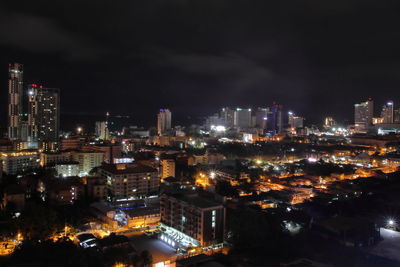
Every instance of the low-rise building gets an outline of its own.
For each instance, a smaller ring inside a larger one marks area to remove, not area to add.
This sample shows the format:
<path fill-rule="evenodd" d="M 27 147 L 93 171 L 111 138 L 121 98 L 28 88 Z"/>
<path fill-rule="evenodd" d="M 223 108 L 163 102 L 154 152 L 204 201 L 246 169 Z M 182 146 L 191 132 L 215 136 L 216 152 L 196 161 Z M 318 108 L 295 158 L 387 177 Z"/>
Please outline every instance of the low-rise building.
<path fill-rule="evenodd" d="M 108 196 L 107 179 L 106 177 L 102 177 L 94 176 L 96 177 L 91 176 L 87 176 L 86 179 L 87 193 L 89 198 L 94 199 L 102 200 L 102 199 L 106 200 Z"/>
<path fill-rule="evenodd" d="M 40 166 L 44 167 L 45 166 L 53 165 L 53 164 L 62 162 L 66 162 L 70 161 L 72 156 L 72 152 L 68 151 L 65 151 L 61 152 L 44 152 L 40 153 Z"/>
<path fill-rule="evenodd" d="M 67 162 L 57 163 L 55 165 L 56 175 L 60 177 L 67 177 L 78 176 L 80 172 L 80 169 L 79 162 L 71 161 Z"/>
<path fill-rule="evenodd" d="M 161 240 L 167 240 L 168 245 L 175 244 L 175 247 L 180 246 L 189 247 L 200 246 L 204 247 L 222 243 L 224 238 L 225 218 L 225 209 L 223 205 L 214 201 L 204 198 L 193 192 L 186 193 L 168 194 L 162 194 L 160 208 L 161 216 L 161 223 L 167 227 L 167 231 L 161 235 Z M 176 233 L 173 232 L 175 228 Z M 190 238 L 185 238 L 187 236 Z"/>
<path fill-rule="evenodd" d="M 18 173 L 39 167 L 39 156 L 37 151 L 22 151 L 16 152 L 3 152 L 0 154 L 3 166 L 3 171 L 7 174 L 14 175 Z"/>
<path fill-rule="evenodd" d="M 82 176 L 90 174 L 89 173 L 93 168 L 101 166 L 101 165 L 103 161 L 103 152 L 97 152 L 89 151 L 87 152 L 79 151 L 73 153 L 73 161 L 75 161 L 79 162 L 79 176 Z"/>
<path fill-rule="evenodd" d="M 172 159 L 164 159 L 160 161 L 161 165 L 161 178 L 163 179 L 169 177 L 175 177 L 175 161 Z"/>
<path fill-rule="evenodd" d="M 99 169 L 99 173 L 102 177 L 106 177 L 108 187 L 114 199 L 129 199 L 157 194 L 159 190 L 160 180 L 158 170 L 148 166 L 132 163 L 134 164 L 104 164 Z"/>

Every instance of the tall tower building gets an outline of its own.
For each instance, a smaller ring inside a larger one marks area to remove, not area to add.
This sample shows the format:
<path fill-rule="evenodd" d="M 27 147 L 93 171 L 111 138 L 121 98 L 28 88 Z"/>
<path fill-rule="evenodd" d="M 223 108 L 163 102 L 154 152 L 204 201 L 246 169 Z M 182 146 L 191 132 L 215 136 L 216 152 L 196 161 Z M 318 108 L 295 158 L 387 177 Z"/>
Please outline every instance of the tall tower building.
<path fill-rule="evenodd" d="M 289 111 L 288 114 L 288 123 L 290 127 L 291 128 L 295 129 L 298 128 L 302 128 L 304 123 L 304 118 L 302 117 L 296 116 L 293 112 Z"/>
<path fill-rule="evenodd" d="M 355 110 L 354 118 L 355 124 L 355 129 L 358 131 L 365 131 L 369 128 L 368 127 L 372 125 L 373 113 L 373 107 L 374 109 L 373 101 L 370 97 L 368 100 L 359 104 L 355 104 L 354 106 Z"/>
<path fill-rule="evenodd" d="M 393 101 L 388 101 L 383 107 L 381 113 L 381 118 L 383 119 L 383 123 L 394 123 L 394 106 Z"/>
<path fill-rule="evenodd" d="M 267 119 L 269 111 L 270 111 L 269 108 L 258 108 L 256 111 L 256 127 L 263 129 L 266 129 L 267 127 Z"/>
<path fill-rule="evenodd" d="M 166 134 L 170 129 L 171 131 L 171 111 L 170 113 L 169 109 L 160 109 L 160 111 L 157 116 L 157 131 L 159 135 L 161 135 Z"/>
<path fill-rule="evenodd" d="M 21 132 L 22 110 L 22 105 L 23 83 L 23 64 L 14 63 L 9 65 L 9 69 L 8 92 L 8 138 L 11 140 L 17 140 L 21 138 Z"/>
<path fill-rule="evenodd" d="M 268 115 L 267 126 L 267 131 L 272 134 L 278 134 L 283 132 L 283 114 L 282 112 L 283 106 L 278 104 L 274 102 L 272 106 Z"/>
<path fill-rule="evenodd" d="M 102 140 L 109 140 L 109 135 L 108 122 L 106 121 L 97 121 L 95 124 L 95 136 Z"/>
<path fill-rule="evenodd" d="M 237 108 L 234 114 L 234 126 L 240 128 L 247 128 L 251 127 L 252 123 L 252 113 L 251 109 L 245 109 Z"/>
<path fill-rule="evenodd" d="M 230 128 L 230 127 L 234 127 L 234 117 L 235 111 L 229 108 L 230 107 L 224 107 L 226 108 L 222 108 L 220 115 L 221 118 L 223 122 L 225 127 Z"/>
<path fill-rule="evenodd" d="M 35 84 L 31 84 L 28 88 L 29 101 L 28 106 L 29 109 L 28 114 L 28 123 L 29 131 L 28 133 L 30 141 L 47 142 L 45 141 L 57 142 L 59 138 L 59 126 L 60 122 L 59 118 L 60 114 L 60 93 L 59 89 L 53 88 L 44 88 Z"/>
<path fill-rule="evenodd" d="M 395 110 L 394 111 L 394 123 L 400 123 L 400 108 L 399 108 Z"/>

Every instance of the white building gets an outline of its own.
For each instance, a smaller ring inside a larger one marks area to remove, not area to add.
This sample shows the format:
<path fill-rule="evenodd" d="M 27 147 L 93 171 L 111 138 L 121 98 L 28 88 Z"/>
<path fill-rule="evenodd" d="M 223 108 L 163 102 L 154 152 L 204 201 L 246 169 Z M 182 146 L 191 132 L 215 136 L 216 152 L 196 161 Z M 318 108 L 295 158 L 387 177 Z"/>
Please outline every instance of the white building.
<path fill-rule="evenodd" d="M 80 172 L 80 167 L 78 162 L 67 162 L 63 163 L 58 163 L 55 165 L 56 173 L 57 171 L 57 176 L 61 177 L 65 177 L 78 176 Z"/>
<path fill-rule="evenodd" d="M 34 151 L 23 151 L 19 152 L 4 152 L 0 153 L 3 166 L 3 171 L 7 174 L 15 175 L 16 174 L 20 172 L 26 171 L 30 169 L 37 168 L 39 167 L 39 156 L 38 152 Z"/>

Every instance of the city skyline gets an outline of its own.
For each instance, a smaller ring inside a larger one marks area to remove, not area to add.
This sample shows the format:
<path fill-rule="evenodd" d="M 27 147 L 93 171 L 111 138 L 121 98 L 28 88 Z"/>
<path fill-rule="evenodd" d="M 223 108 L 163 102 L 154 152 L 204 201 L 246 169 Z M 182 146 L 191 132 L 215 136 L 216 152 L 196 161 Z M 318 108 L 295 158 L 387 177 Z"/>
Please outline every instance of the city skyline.
<path fill-rule="evenodd" d="M 280 7 L 270 3 L 258 3 L 251 6 L 244 0 L 228 6 L 207 0 L 198 5 L 171 0 L 169 4 L 127 2 L 122 9 L 119 5 L 112 8 L 96 3 L 97 15 L 90 19 L 85 15 L 90 12 L 92 5 L 81 5 L 78 10 L 55 3 L 49 6 L 43 3 L 25 2 L 22 10 L 13 3 L 1 3 L 1 14 L 0 67 L 12 62 L 20 62 L 25 65 L 26 83 L 36 82 L 48 87 L 63 88 L 62 114 L 102 114 L 108 110 L 112 113 L 129 115 L 140 124 L 154 118 L 154 112 L 163 106 L 167 106 L 174 112 L 176 121 L 185 121 L 189 117 L 203 117 L 223 106 L 258 106 L 275 101 L 282 103 L 314 122 L 320 122 L 324 116 L 334 116 L 338 121 L 351 120 L 352 105 L 372 96 L 380 106 L 388 100 L 399 100 L 396 60 L 400 58 L 397 48 L 400 40 L 393 37 L 397 30 L 398 16 L 394 8 L 350 1 L 349 5 L 311 3 L 307 2 L 296 4 L 290 1 Z M 53 8 L 66 8 L 65 12 L 75 16 L 55 16 L 49 11 Z M 7 87 L 7 73 L 0 71 L 0 84 L 3 89 Z M 368 33 L 371 28 L 381 29 L 379 38 L 374 38 Z M 1 89 L 0 106 L 5 106 L 5 92 Z M 0 117 L 4 128 L 6 118 L 2 109 Z M 205 19 L 197 10 L 210 11 Z M 105 24 L 103 17 L 108 17 L 112 23 Z M 240 14 L 254 18 L 246 21 Z M 11 24 L 17 31 L 8 31 Z M 330 27 L 329 31 L 323 30 L 326 25 Z"/>

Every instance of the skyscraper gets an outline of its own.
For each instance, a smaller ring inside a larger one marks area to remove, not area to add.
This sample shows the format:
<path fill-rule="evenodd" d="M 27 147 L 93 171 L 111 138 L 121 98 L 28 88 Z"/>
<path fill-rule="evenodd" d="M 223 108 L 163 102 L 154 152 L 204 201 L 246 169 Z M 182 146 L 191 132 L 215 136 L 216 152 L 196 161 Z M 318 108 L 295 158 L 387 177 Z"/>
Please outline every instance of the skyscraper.
<path fill-rule="evenodd" d="M 359 104 L 354 104 L 355 110 L 354 118 L 355 124 L 355 129 L 358 131 L 365 131 L 372 125 L 373 111 L 373 101 L 370 97 L 368 100 Z"/>
<path fill-rule="evenodd" d="M 220 115 L 221 118 L 223 122 L 225 127 L 230 128 L 230 127 L 234 127 L 234 117 L 235 111 L 229 108 L 230 107 L 224 107 L 226 108 L 222 108 Z"/>
<path fill-rule="evenodd" d="M 258 108 L 256 111 L 256 116 L 255 114 L 256 120 L 256 127 L 263 129 L 266 129 L 267 127 L 267 119 L 269 111 L 270 111 L 269 108 Z"/>
<path fill-rule="evenodd" d="M 381 116 L 383 120 L 383 123 L 394 123 L 394 106 L 393 101 L 388 101 L 383 107 L 381 112 Z"/>
<path fill-rule="evenodd" d="M 283 132 L 283 116 L 282 112 L 283 106 L 278 104 L 274 102 L 272 106 L 268 115 L 267 126 L 267 131 L 271 134 L 273 135 L 278 134 Z"/>
<path fill-rule="evenodd" d="M 234 114 L 234 126 L 240 128 L 247 128 L 251 127 L 252 123 L 251 109 L 245 109 L 237 108 Z"/>
<path fill-rule="evenodd" d="M 170 129 L 171 131 L 171 111 L 170 113 L 169 109 L 160 109 L 160 111 L 157 116 L 157 131 L 159 135 L 163 135 L 167 133 Z"/>
<path fill-rule="evenodd" d="M 59 120 L 60 112 L 59 108 L 60 104 L 60 93 L 59 89 L 53 88 L 44 88 L 35 84 L 31 84 L 28 88 L 29 101 L 28 105 L 29 109 L 28 114 L 29 137 L 30 141 L 47 142 L 45 141 L 57 142 L 59 138 Z"/>
<path fill-rule="evenodd" d="M 304 119 L 303 117 L 296 116 L 293 112 L 289 111 L 288 114 L 288 123 L 291 129 L 292 128 L 301 128 L 303 127 L 303 123 Z"/>
<path fill-rule="evenodd" d="M 21 135 L 22 106 L 23 82 L 23 64 L 14 63 L 9 65 L 9 69 L 8 92 L 8 138 L 11 140 L 16 140 L 20 139 Z"/>
<path fill-rule="evenodd" d="M 109 135 L 108 122 L 106 121 L 97 121 L 95 124 L 95 136 L 102 140 L 107 140 L 109 139 Z"/>

